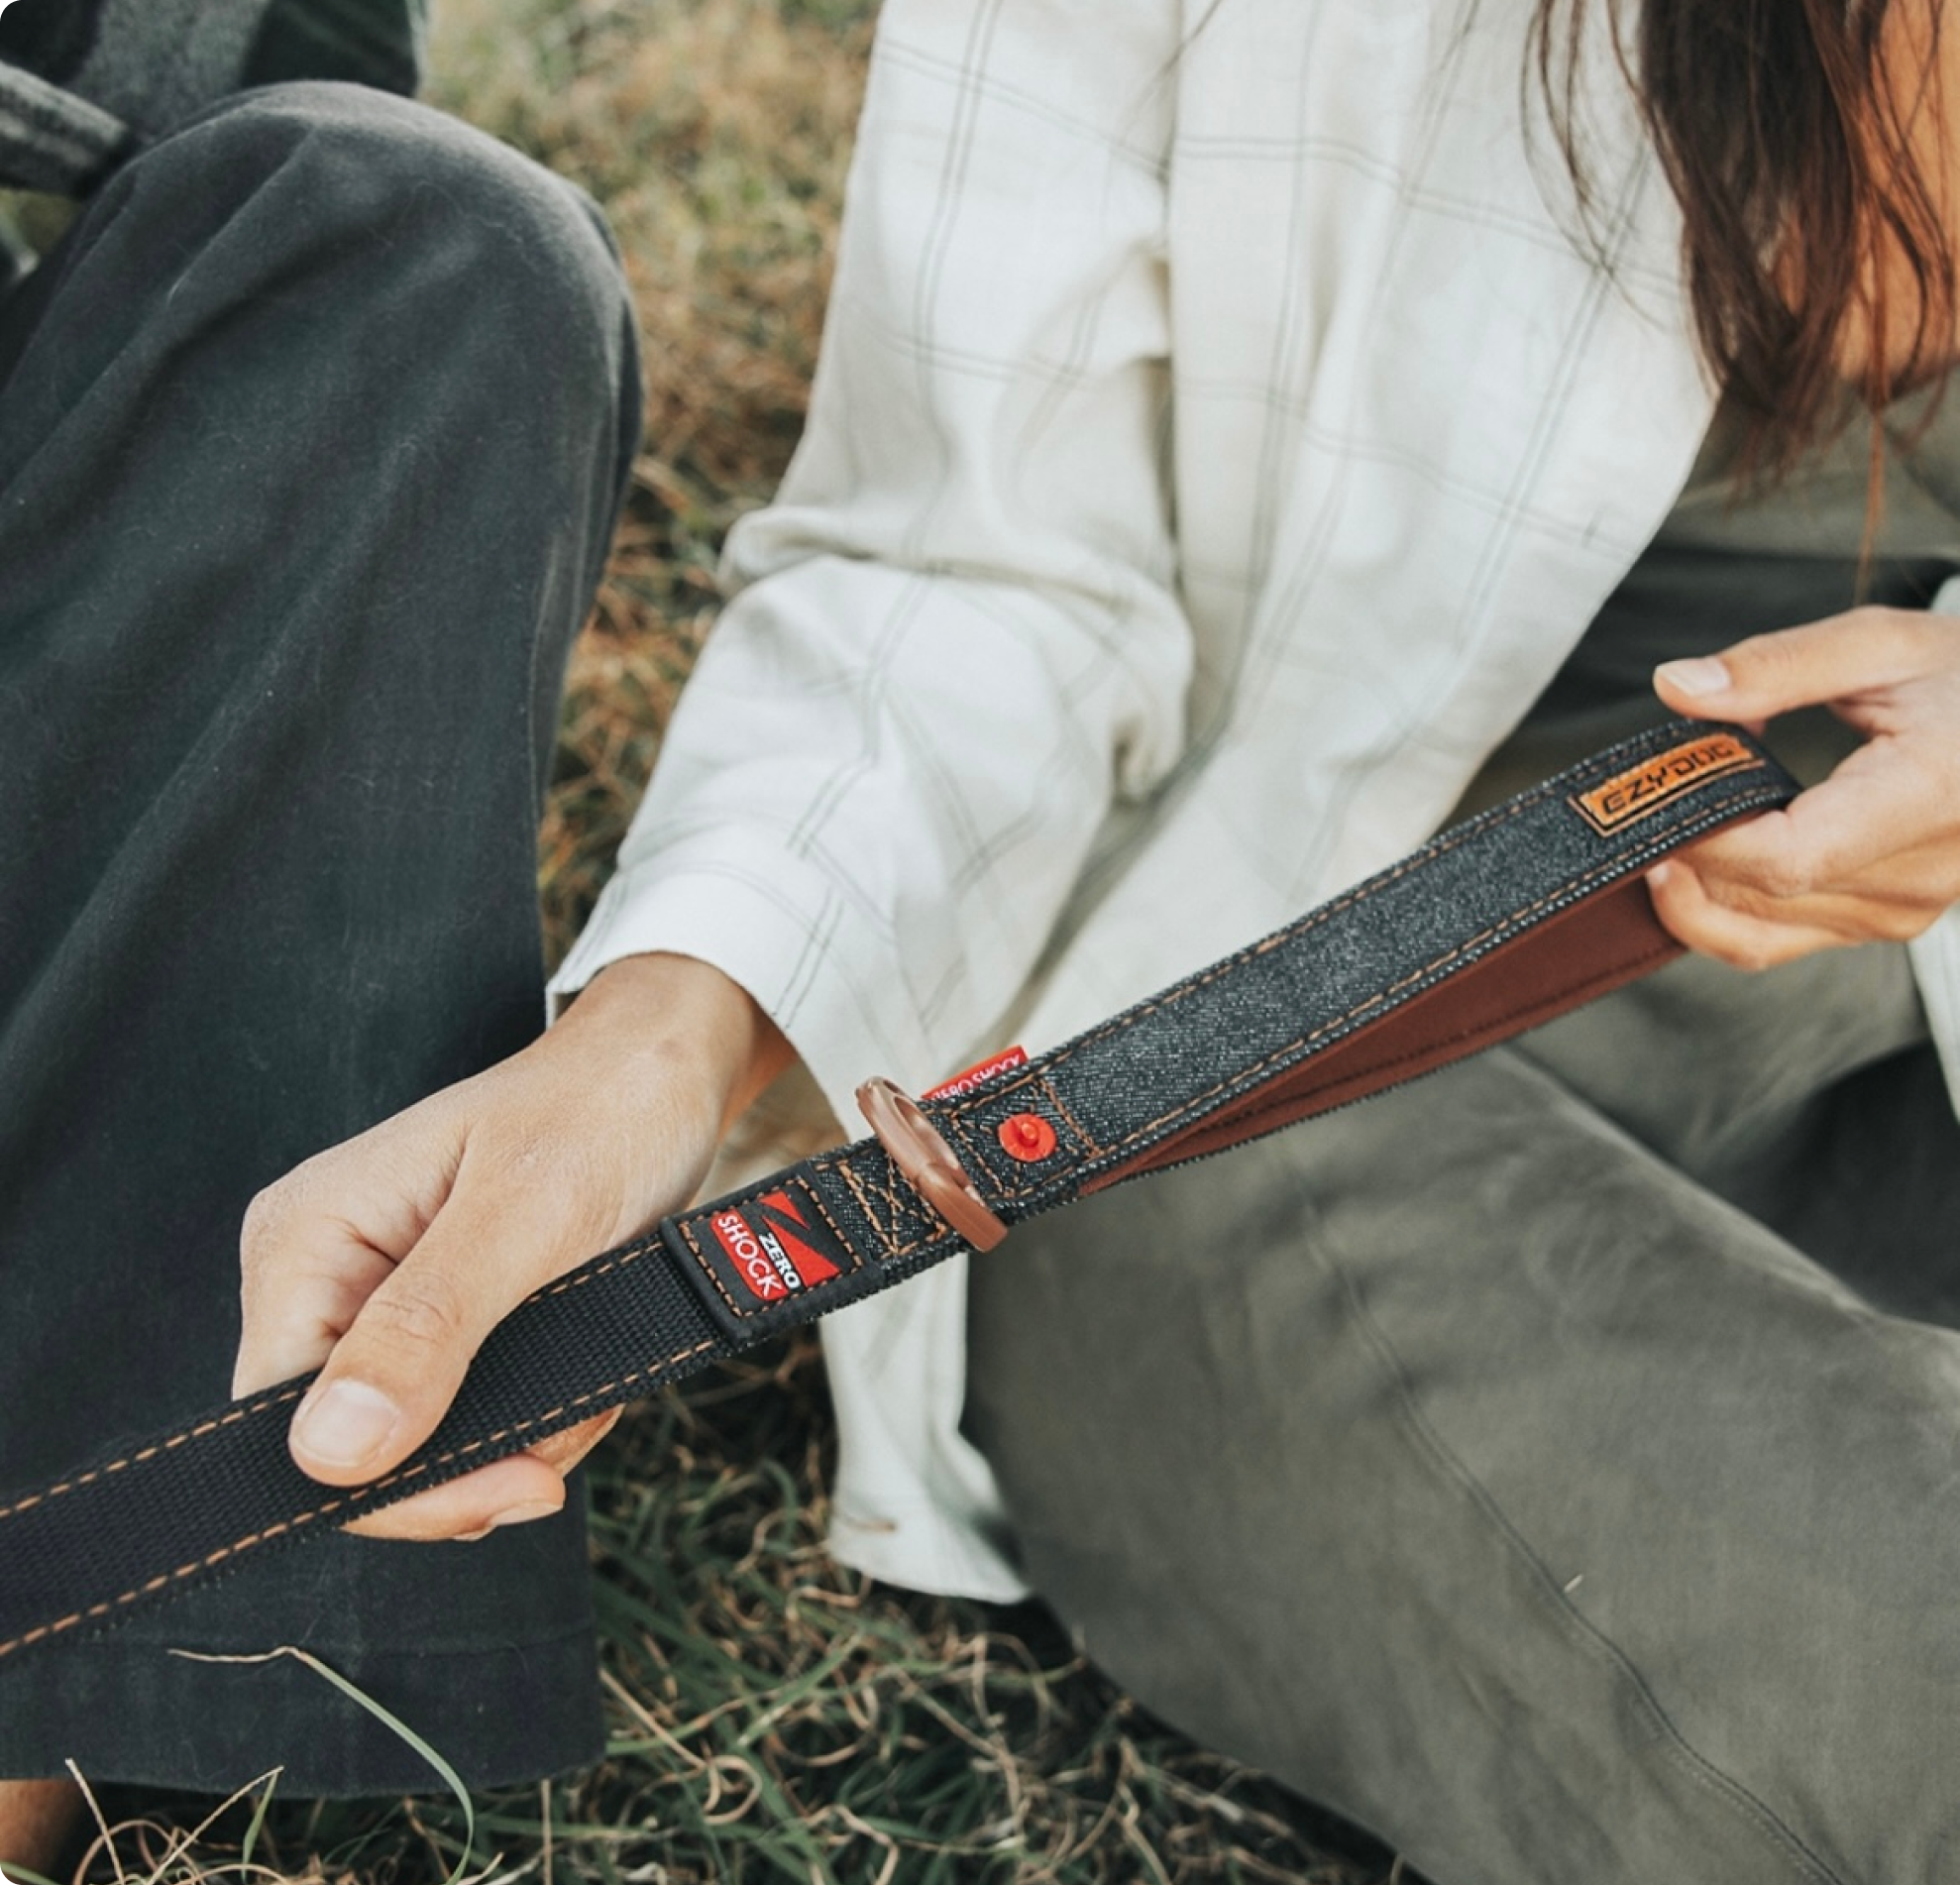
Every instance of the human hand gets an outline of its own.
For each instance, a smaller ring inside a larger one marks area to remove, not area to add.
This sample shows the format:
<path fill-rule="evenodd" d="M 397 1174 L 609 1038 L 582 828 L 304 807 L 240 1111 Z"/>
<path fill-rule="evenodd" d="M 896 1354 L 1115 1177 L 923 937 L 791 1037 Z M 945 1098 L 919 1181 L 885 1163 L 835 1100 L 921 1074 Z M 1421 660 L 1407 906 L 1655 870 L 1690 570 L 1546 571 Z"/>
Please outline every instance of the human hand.
<path fill-rule="evenodd" d="M 1672 662 L 1655 670 L 1656 693 L 1677 713 L 1761 727 L 1771 717 L 1806 706 L 1824 706 L 1866 738 L 1827 778 L 1779 811 L 1767 813 L 1696 841 L 1647 873 L 1653 904 L 1664 927 L 1688 947 L 1743 968 L 1761 969 L 1824 948 L 1881 940 L 1906 941 L 1921 933 L 1960 897 L 1960 618 L 1869 606 L 1814 623 L 1745 639 L 1716 656 Z"/>
<path fill-rule="evenodd" d="M 685 1204 L 703 1180 L 721 1131 L 789 1058 L 788 1045 L 743 990 L 705 962 L 653 953 L 620 960 L 599 974 L 556 1026 L 518 1054 L 309 1160 L 253 1200 L 240 1237 L 244 1324 L 233 1388 L 240 1395 L 317 1368 L 323 1372 L 294 1414 L 288 1446 L 302 1471 L 332 1487 L 360 1484 L 389 1472 L 434 1430 L 489 1329 L 536 1288 Z M 369 1536 L 427 1539 L 477 1537 L 495 1525 L 544 1516 L 563 1505 L 563 1477 L 616 1419 L 616 1410 L 349 1525 Z"/>

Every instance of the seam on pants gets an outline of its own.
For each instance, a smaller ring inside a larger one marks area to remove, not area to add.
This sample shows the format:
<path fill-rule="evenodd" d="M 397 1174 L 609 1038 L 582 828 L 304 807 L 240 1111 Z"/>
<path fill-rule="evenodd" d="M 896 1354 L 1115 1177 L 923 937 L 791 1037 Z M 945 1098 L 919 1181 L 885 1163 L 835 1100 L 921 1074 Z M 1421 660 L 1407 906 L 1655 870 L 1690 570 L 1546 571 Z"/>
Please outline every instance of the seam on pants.
<path fill-rule="evenodd" d="M 1657 1730 L 1657 1746 L 1691 1783 L 1732 1808 L 1804 1876 L 1820 1885 L 1851 1885 L 1833 1869 L 1757 1794 L 1694 1748 L 1674 1721 L 1627 1653 L 1573 1605 L 1557 1578 L 1477 1478 L 1452 1450 L 1421 1409 L 1393 1344 L 1367 1308 L 1346 1265 L 1326 1255 L 1355 1323 L 1392 1380 L 1396 1405 L 1417 1445 L 1449 1480 L 1462 1489 L 1531 1575 L 1528 1581 L 1577 1647 L 1623 1679 Z M 1309 1224 L 1317 1217 L 1304 1185 L 1299 1186 Z"/>

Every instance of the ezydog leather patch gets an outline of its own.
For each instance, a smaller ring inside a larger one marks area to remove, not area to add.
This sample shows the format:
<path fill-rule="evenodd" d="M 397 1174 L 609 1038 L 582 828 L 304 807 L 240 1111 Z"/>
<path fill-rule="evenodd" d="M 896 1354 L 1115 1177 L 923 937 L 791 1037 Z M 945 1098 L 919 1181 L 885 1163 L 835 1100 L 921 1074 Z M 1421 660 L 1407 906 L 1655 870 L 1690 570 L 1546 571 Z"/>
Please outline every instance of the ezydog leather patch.
<path fill-rule="evenodd" d="M 1581 794 L 1573 795 L 1570 801 L 1596 832 L 1605 836 L 1651 814 L 1714 778 L 1740 770 L 1762 768 L 1764 760 L 1730 733 L 1714 733 L 1671 748 L 1620 773 Z"/>

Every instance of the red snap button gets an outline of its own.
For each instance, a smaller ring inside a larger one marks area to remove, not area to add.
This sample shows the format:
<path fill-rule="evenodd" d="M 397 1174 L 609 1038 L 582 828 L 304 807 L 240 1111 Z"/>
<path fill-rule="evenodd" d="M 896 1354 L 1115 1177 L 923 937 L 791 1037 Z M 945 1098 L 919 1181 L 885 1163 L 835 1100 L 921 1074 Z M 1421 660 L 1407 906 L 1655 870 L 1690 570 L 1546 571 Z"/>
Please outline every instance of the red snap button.
<path fill-rule="evenodd" d="M 1022 1163 L 1034 1163 L 1045 1159 L 1056 1149 L 1057 1134 L 1046 1120 L 1034 1113 L 1021 1113 L 1010 1117 L 1001 1124 L 998 1130 L 1000 1144 L 1009 1156 Z"/>

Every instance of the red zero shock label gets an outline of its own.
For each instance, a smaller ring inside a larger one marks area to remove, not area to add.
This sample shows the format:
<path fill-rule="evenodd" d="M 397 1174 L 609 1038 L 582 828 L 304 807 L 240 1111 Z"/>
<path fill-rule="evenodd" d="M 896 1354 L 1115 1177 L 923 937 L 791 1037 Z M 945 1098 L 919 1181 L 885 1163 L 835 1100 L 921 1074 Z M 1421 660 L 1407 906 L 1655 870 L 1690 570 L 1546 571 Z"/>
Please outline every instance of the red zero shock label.
<path fill-rule="evenodd" d="M 808 1286 L 833 1278 L 839 1274 L 836 1265 L 815 1245 L 817 1236 L 805 1216 L 785 1190 L 766 1193 L 739 1209 L 730 1208 L 715 1213 L 708 1221 L 713 1234 L 736 1275 L 752 1295 L 766 1303 L 775 1303 Z"/>
<path fill-rule="evenodd" d="M 966 1069 L 927 1091 L 923 1097 L 928 1101 L 960 1097 L 1026 1064 L 1029 1056 L 1023 1048 L 1015 1045 Z"/>

